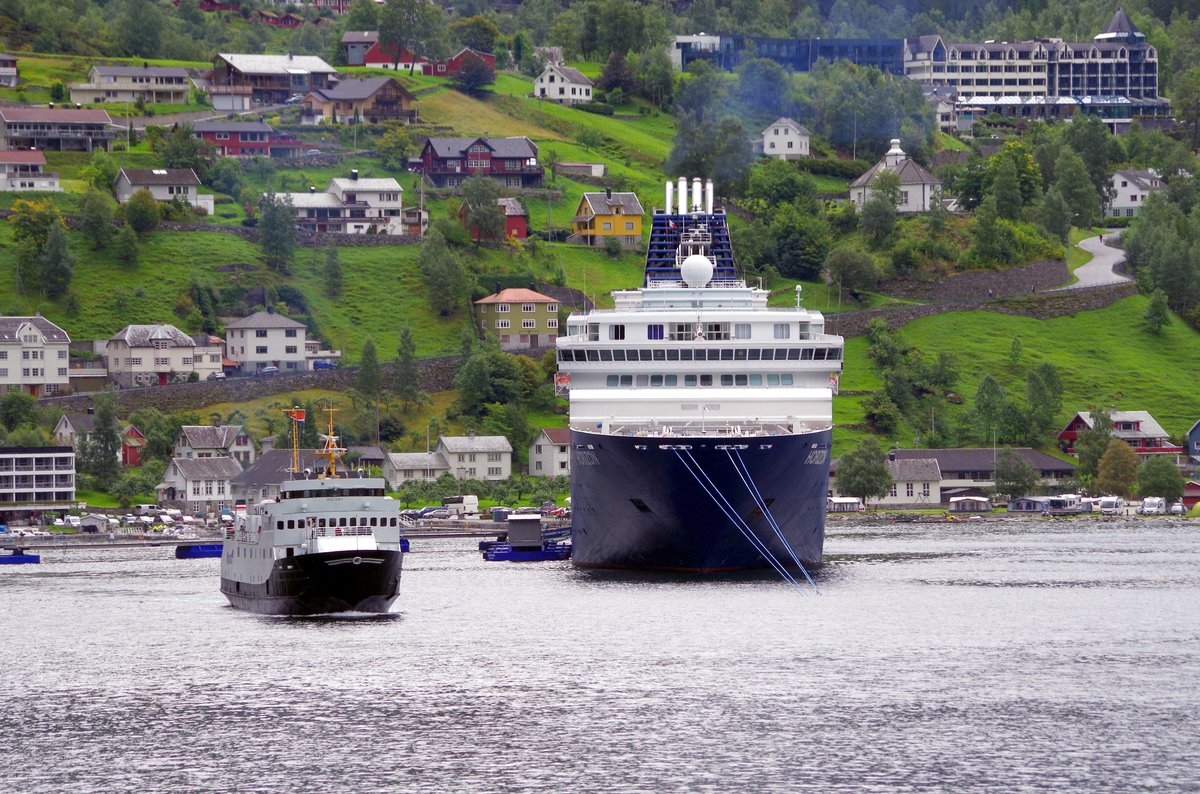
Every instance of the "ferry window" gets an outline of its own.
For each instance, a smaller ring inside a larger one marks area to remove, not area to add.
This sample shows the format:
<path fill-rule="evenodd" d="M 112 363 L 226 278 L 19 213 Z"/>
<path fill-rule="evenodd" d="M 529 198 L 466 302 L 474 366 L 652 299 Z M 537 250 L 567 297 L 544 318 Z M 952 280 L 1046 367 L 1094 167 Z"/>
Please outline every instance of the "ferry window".
<path fill-rule="evenodd" d="M 704 326 L 705 336 L 710 340 L 728 341 L 730 337 L 729 323 L 706 323 Z"/>
<path fill-rule="evenodd" d="M 652 351 L 648 349 L 643 349 L 639 351 L 639 357 L 641 361 L 651 361 L 653 356 Z"/>
<path fill-rule="evenodd" d="M 841 350 L 836 348 L 832 348 L 828 350 L 827 360 L 841 360 Z"/>
<path fill-rule="evenodd" d="M 826 356 L 826 348 L 819 348 L 814 351 L 814 356 L 815 360 L 825 360 Z"/>
<path fill-rule="evenodd" d="M 779 374 L 767 374 L 767 382 L 768 386 L 775 386 L 779 385 Z"/>
<path fill-rule="evenodd" d="M 638 361 L 639 357 L 637 350 L 626 349 L 626 356 L 628 361 Z"/>
<path fill-rule="evenodd" d="M 612 351 L 613 361 L 626 361 L 625 350 L 621 349 L 617 349 Z"/>
<path fill-rule="evenodd" d="M 752 386 L 762 386 L 762 376 L 759 374 L 753 374 L 749 376 L 749 384 Z"/>
<path fill-rule="evenodd" d="M 751 339 L 751 326 L 747 323 L 738 323 L 733 325 L 733 339 Z"/>
<path fill-rule="evenodd" d="M 747 352 L 744 348 L 739 348 L 734 351 L 734 360 L 743 361 L 747 359 Z"/>
<path fill-rule="evenodd" d="M 609 328 L 609 340 L 623 340 L 626 338 L 625 333 L 625 325 L 611 325 Z"/>
<path fill-rule="evenodd" d="M 699 338 L 696 334 L 694 323 L 670 323 L 670 341 L 691 341 L 695 338 Z"/>
<path fill-rule="evenodd" d="M 648 335 L 648 339 L 653 340 L 664 340 L 664 326 L 661 324 L 652 324 L 647 327 Z"/>
<path fill-rule="evenodd" d="M 788 351 L 787 358 L 789 360 L 799 360 L 801 352 L 799 349 L 792 349 Z M 777 359 L 779 358 L 777 355 Z"/>
<path fill-rule="evenodd" d="M 666 350 L 666 359 L 669 361 L 679 361 L 679 350 L 674 348 Z"/>
<path fill-rule="evenodd" d="M 707 360 L 709 351 L 705 349 L 695 349 L 694 352 L 695 360 L 702 361 Z M 712 351 L 714 358 L 718 355 L 717 351 Z"/>
<path fill-rule="evenodd" d="M 599 341 L 599 324 L 587 324 L 587 337 L 588 341 Z"/>
<path fill-rule="evenodd" d="M 748 385 L 748 376 L 743 374 L 739 374 L 734 376 L 735 385 L 740 386 L 744 386 Z"/>
<path fill-rule="evenodd" d="M 648 375 L 638 375 L 636 381 L 638 387 L 644 387 L 648 385 Z"/>
<path fill-rule="evenodd" d="M 654 349 L 652 352 L 654 362 L 655 361 L 661 361 L 665 360 L 665 349 Z"/>
<path fill-rule="evenodd" d="M 790 326 L 785 323 L 776 323 L 774 326 L 774 339 L 786 339 L 790 338 Z"/>
<path fill-rule="evenodd" d="M 277 529 L 283 529 L 284 527 L 284 523 L 282 520 L 278 520 L 280 521 L 277 521 Z"/>
<path fill-rule="evenodd" d="M 619 383 L 619 376 L 615 375 L 608 375 L 606 381 L 607 388 L 617 387 Z"/>
<path fill-rule="evenodd" d="M 587 361 L 598 361 L 598 351 L 594 349 L 590 349 L 586 351 L 587 355 Z"/>
<path fill-rule="evenodd" d="M 397 523 L 398 519 L 395 517 L 391 517 L 390 520 L 390 526 L 394 527 L 398 525 Z"/>
<path fill-rule="evenodd" d="M 601 349 L 599 352 L 601 362 L 602 361 L 612 361 L 612 351 L 605 349 Z"/>
<path fill-rule="evenodd" d="M 802 360 L 813 360 L 813 349 L 803 349 L 801 357 Z"/>
<path fill-rule="evenodd" d="M 319 518 L 318 521 L 318 527 L 320 528 L 324 528 L 328 525 L 327 524 L 326 518 Z"/>
<path fill-rule="evenodd" d="M 760 360 L 761 355 L 761 351 L 756 348 L 752 348 L 747 351 L 749 360 L 754 361 Z"/>
<path fill-rule="evenodd" d="M 773 360 L 774 355 L 774 349 L 761 349 L 761 356 L 762 360 L 768 361 Z"/>
<path fill-rule="evenodd" d="M 286 524 L 287 528 L 290 529 L 294 529 L 295 527 L 295 521 L 293 520 L 288 520 Z"/>
<path fill-rule="evenodd" d="M 679 351 L 680 359 L 684 361 L 689 361 L 693 360 L 693 351 L 690 349 L 683 349 Z"/>
<path fill-rule="evenodd" d="M 623 387 L 632 387 L 633 383 L 633 375 L 620 375 L 620 385 Z"/>
<path fill-rule="evenodd" d="M 705 374 L 700 376 L 700 385 L 703 387 L 711 386 L 713 381 L 712 380 L 712 375 Z"/>
<path fill-rule="evenodd" d="M 733 360 L 733 349 L 724 349 L 720 351 L 720 360 L 724 361 L 728 361 Z"/>
<path fill-rule="evenodd" d="M 677 386 L 677 375 L 666 375 L 664 378 L 664 385 L 668 387 L 673 387 Z"/>
<path fill-rule="evenodd" d="M 793 375 L 785 373 L 780 375 L 780 381 L 782 385 L 793 385 Z"/>
<path fill-rule="evenodd" d="M 357 526 L 357 517 L 350 517 L 349 520 L 348 526 Z"/>
<path fill-rule="evenodd" d="M 663 376 L 660 374 L 650 375 L 650 387 L 663 387 Z"/>
<path fill-rule="evenodd" d="M 732 386 L 734 382 L 733 376 L 729 374 L 724 374 L 720 376 L 720 382 L 722 386 Z"/>
<path fill-rule="evenodd" d="M 695 387 L 697 384 L 697 376 L 693 374 L 684 376 L 684 385 L 687 387 Z"/>
<path fill-rule="evenodd" d="M 376 517 L 371 517 L 370 520 L 370 525 L 373 526 L 378 526 L 378 518 Z"/>

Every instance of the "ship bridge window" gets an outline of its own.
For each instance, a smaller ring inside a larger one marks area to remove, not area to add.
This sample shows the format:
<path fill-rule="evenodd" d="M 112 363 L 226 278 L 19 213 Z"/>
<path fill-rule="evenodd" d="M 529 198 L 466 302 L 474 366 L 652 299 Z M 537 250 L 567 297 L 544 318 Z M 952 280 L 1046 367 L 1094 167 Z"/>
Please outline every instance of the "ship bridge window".
<path fill-rule="evenodd" d="M 812 360 L 814 357 L 814 350 L 810 348 L 806 348 L 801 351 L 801 360 Z"/>
<path fill-rule="evenodd" d="M 683 349 L 679 351 L 680 359 L 684 361 L 689 361 L 693 360 L 693 351 L 690 349 Z"/>
<path fill-rule="evenodd" d="M 733 339 L 751 339 L 751 325 L 747 323 L 738 323 L 733 325 Z"/>
<path fill-rule="evenodd" d="M 653 357 L 653 351 L 647 349 L 643 349 L 639 351 L 639 357 L 641 361 L 651 361 Z"/>
<path fill-rule="evenodd" d="M 842 351 L 838 348 L 832 348 L 828 350 L 827 360 L 841 360 L 841 355 Z"/>
<path fill-rule="evenodd" d="M 327 524 L 327 519 L 323 517 L 318 519 L 317 526 L 320 528 L 326 528 Z"/>
<path fill-rule="evenodd" d="M 598 351 L 594 349 L 590 349 L 586 351 L 587 361 L 593 362 L 599 360 Z"/>
<path fill-rule="evenodd" d="M 801 356 L 801 349 L 791 349 L 787 351 L 787 360 L 799 360 Z M 776 358 L 779 359 L 778 353 Z"/>
<path fill-rule="evenodd" d="M 610 352 L 612 352 L 612 356 L 614 361 L 626 361 L 625 349 L 615 349 Z"/>
<path fill-rule="evenodd" d="M 626 336 L 625 325 L 611 325 L 609 328 L 609 340 L 625 340 Z"/>
<path fill-rule="evenodd" d="M 734 385 L 734 380 L 733 375 L 728 374 L 724 374 L 720 376 L 720 382 L 722 386 L 730 386 Z"/>
<path fill-rule="evenodd" d="M 747 356 L 748 360 L 755 361 L 760 360 L 762 351 L 756 348 L 751 348 L 747 350 Z"/>
<path fill-rule="evenodd" d="M 704 335 L 707 340 L 728 341 L 730 338 L 730 323 L 704 323 Z"/>
<path fill-rule="evenodd" d="M 599 324 L 587 324 L 587 341 L 599 341 Z"/>
<path fill-rule="evenodd" d="M 666 359 L 669 361 L 678 361 L 680 352 L 678 349 L 673 348 L 666 350 Z"/>
<path fill-rule="evenodd" d="M 684 385 L 687 387 L 695 387 L 697 384 L 697 376 L 693 374 L 684 376 Z"/>
<path fill-rule="evenodd" d="M 733 360 L 733 355 L 734 351 L 728 348 L 720 350 L 720 360 L 725 361 L 729 361 Z"/>
<path fill-rule="evenodd" d="M 655 349 L 652 351 L 653 361 L 663 361 L 666 357 L 666 353 L 665 349 Z"/>
<path fill-rule="evenodd" d="M 762 386 L 762 375 L 758 374 L 750 374 L 749 377 L 749 386 Z"/>
<path fill-rule="evenodd" d="M 814 360 L 825 360 L 826 356 L 827 348 L 818 348 L 814 350 Z"/>
<path fill-rule="evenodd" d="M 638 375 L 636 379 L 636 383 L 638 387 L 646 387 L 649 382 L 649 377 L 646 375 Z"/>
<path fill-rule="evenodd" d="M 687 322 L 683 323 L 670 323 L 669 337 L 670 341 L 692 341 L 696 332 L 696 326 L 694 323 Z"/>
<path fill-rule="evenodd" d="M 735 350 L 734 351 L 734 360 L 743 361 L 747 359 L 747 350 L 740 348 Z"/>
<path fill-rule="evenodd" d="M 704 374 L 699 376 L 700 381 L 700 385 L 703 387 L 712 386 L 713 380 L 712 375 Z"/>
<path fill-rule="evenodd" d="M 599 356 L 601 361 L 612 361 L 612 351 L 607 349 L 600 349 L 599 352 Z"/>
<path fill-rule="evenodd" d="M 650 340 L 664 340 L 664 326 L 661 324 L 650 324 L 647 328 L 647 338 Z"/>
<path fill-rule="evenodd" d="M 774 339 L 786 339 L 790 338 L 790 326 L 785 323 L 775 323 L 773 327 L 774 331 Z"/>

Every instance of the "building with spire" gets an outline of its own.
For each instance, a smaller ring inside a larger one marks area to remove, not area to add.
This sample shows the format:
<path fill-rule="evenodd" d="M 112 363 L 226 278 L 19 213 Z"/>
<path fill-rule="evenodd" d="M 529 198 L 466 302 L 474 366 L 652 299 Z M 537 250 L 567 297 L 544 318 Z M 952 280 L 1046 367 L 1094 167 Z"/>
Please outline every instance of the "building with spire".
<path fill-rule="evenodd" d="M 883 158 L 850 185 L 850 196 L 857 209 L 861 209 L 872 193 L 872 184 L 882 172 L 894 172 L 899 180 L 900 195 L 896 208 L 897 212 L 905 213 L 928 212 L 934 201 L 940 200 L 941 182 L 937 177 L 918 163 L 908 158 L 900 145 L 900 139 L 892 139 L 890 148 Z"/>

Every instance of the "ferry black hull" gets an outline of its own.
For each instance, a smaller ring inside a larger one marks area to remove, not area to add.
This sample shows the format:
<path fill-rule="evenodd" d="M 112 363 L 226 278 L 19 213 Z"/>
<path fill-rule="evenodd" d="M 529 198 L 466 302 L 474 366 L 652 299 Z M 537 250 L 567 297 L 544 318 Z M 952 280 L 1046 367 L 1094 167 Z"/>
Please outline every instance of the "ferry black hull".
<path fill-rule="evenodd" d="M 221 590 L 233 607 L 260 614 L 296 616 L 345 612 L 386 613 L 398 595 L 402 566 L 402 552 L 390 550 L 347 550 L 308 554 L 277 560 L 267 581 L 262 583 L 240 582 L 222 577 Z"/>
<path fill-rule="evenodd" d="M 783 564 L 795 568 L 791 553 L 778 536 L 739 474 L 727 445 L 746 446 L 736 451 L 790 547 L 806 566 L 821 563 L 829 470 L 830 430 L 797 435 L 743 438 L 624 437 L 572 430 L 572 560 L 579 567 L 711 573 L 770 567 L 768 561 L 718 505 L 712 484 L 699 482 L 684 461 L 706 474 L 755 536 Z M 688 446 L 688 451 L 660 447 Z"/>

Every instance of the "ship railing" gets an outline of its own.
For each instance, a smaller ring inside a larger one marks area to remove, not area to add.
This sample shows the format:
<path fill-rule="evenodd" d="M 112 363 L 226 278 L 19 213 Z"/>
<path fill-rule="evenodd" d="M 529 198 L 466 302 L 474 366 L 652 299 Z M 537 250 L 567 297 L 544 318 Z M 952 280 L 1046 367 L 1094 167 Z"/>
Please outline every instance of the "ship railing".
<path fill-rule="evenodd" d="M 696 436 L 733 438 L 789 435 L 805 427 L 794 423 L 780 421 L 728 420 L 696 420 L 675 422 L 649 422 L 645 421 L 610 424 L 609 434 L 614 435 L 640 437 L 691 437 Z"/>
<path fill-rule="evenodd" d="M 690 288 L 682 279 L 653 279 L 648 282 L 648 289 L 677 288 Z M 713 279 L 706 283 L 706 288 L 710 289 L 715 288 L 744 288 L 747 286 L 744 280 L 740 279 Z"/>

